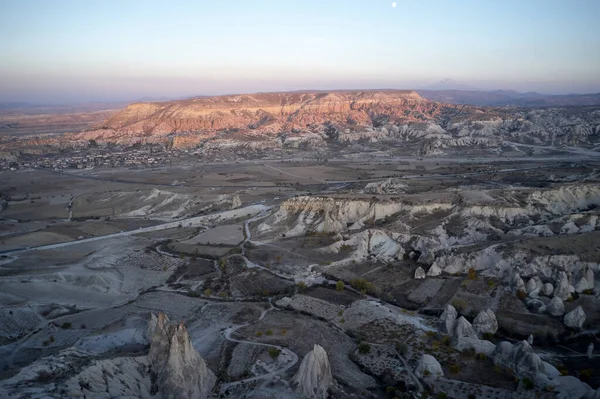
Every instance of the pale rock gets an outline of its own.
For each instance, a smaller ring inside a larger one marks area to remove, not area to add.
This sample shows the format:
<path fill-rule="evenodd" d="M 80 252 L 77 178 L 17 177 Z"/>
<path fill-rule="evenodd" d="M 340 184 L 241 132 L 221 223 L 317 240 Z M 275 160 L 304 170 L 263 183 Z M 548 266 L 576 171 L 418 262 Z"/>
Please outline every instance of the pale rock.
<path fill-rule="evenodd" d="M 494 334 L 498 331 L 498 323 L 496 317 L 494 313 L 491 309 L 489 309 L 480 312 L 475 318 L 472 325 L 474 330 L 480 335 L 487 334 L 485 333 Z"/>
<path fill-rule="evenodd" d="M 452 305 L 448 304 L 443 312 L 440 317 L 440 319 L 444 322 L 445 330 L 446 333 L 451 335 L 452 334 L 454 325 L 456 320 L 458 316 L 458 314 L 456 310 Z"/>
<path fill-rule="evenodd" d="M 552 284 L 550 283 L 545 283 L 542 288 L 541 292 L 546 296 L 551 296 L 554 290 L 554 288 Z"/>
<path fill-rule="evenodd" d="M 439 377 L 443 377 L 443 371 L 439 362 L 432 356 L 427 354 L 423 354 L 418 362 L 417 366 L 415 370 L 415 374 L 420 377 L 430 376 Z"/>
<path fill-rule="evenodd" d="M 567 327 L 580 329 L 583 325 L 586 319 L 585 313 L 581 306 L 579 306 L 573 310 L 565 315 L 563 322 Z"/>
<path fill-rule="evenodd" d="M 453 327 L 451 336 L 455 338 L 461 338 L 466 337 L 470 338 L 477 339 L 477 334 L 470 323 L 462 316 L 456 320 Z"/>
<path fill-rule="evenodd" d="M 598 390 L 590 390 L 580 399 L 600 399 L 600 389 L 596 389 Z"/>
<path fill-rule="evenodd" d="M 585 274 L 586 279 L 588 283 L 588 289 L 592 289 L 593 290 L 595 286 L 595 278 L 594 271 L 589 267 L 588 267 Z"/>
<path fill-rule="evenodd" d="M 315 344 L 313 348 L 304 358 L 301 363 L 298 371 L 292 380 L 297 384 L 297 390 L 304 398 L 325 399 L 328 395 L 328 390 L 333 383 L 333 379 L 330 365 L 326 351 L 320 346 Z"/>
<path fill-rule="evenodd" d="M 512 279 L 512 284 L 514 291 L 526 291 L 525 283 L 519 274 L 520 273 L 515 273 L 515 274 Z"/>
<path fill-rule="evenodd" d="M 546 307 L 547 312 L 552 315 L 555 316 L 561 316 L 564 314 L 565 310 L 564 304 L 560 297 L 554 296 L 551 300 Z"/>
<path fill-rule="evenodd" d="M 424 279 L 426 276 L 426 274 L 423 268 L 419 266 L 415 271 L 414 276 L 415 279 Z"/>
<path fill-rule="evenodd" d="M 496 346 L 491 342 L 487 340 L 470 338 L 468 337 L 460 337 L 462 338 L 455 339 L 453 343 L 453 348 L 461 352 L 468 349 L 474 349 L 478 353 L 482 353 L 491 358 Z"/>
<path fill-rule="evenodd" d="M 494 364 L 506 369 L 512 369 L 519 377 L 528 377 L 534 379 L 540 373 L 545 372 L 545 366 L 539 355 L 535 354 L 532 348 L 526 341 L 522 341 L 515 345 L 513 345 L 507 341 L 503 341 L 497 345 L 492 357 Z"/>
<path fill-rule="evenodd" d="M 581 277 L 575 286 L 575 292 L 580 293 L 588 289 L 589 285 L 588 280 L 585 278 L 587 277 Z"/>
<path fill-rule="evenodd" d="M 568 299 L 571 294 L 571 287 L 567 275 L 564 271 L 560 271 L 554 291 L 554 296 L 559 298 L 564 301 L 564 300 Z"/>
<path fill-rule="evenodd" d="M 534 338 L 532 334 L 530 334 L 527 340 L 527 342 L 529 345 L 533 345 L 533 342 Z"/>
<path fill-rule="evenodd" d="M 593 343 L 590 343 L 587 349 L 587 357 L 591 359 L 593 355 L 594 345 Z"/>
<path fill-rule="evenodd" d="M 427 276 L 432 277 L 438 276 L 441 275 L 442 272 L 441 267 L 434 263 L 428 270 L 427 272 Z"/>
<path fill-rule="evenodd" d="M 587 384 L 572 376 L 560 376 L 552 379 L 552 384 L 556 393 L 556 399 L 564 399 L 583 398 L 591 391 L 591 387 Z"/>
<path fill-rule="evenodd" d="M 176 325 L 170 323 L 168 318 L 164 313 L 159 313 L 154 326 L 154 318 L 151 318 L 149 329 L 153 328 L 152 342 L 148 357 L 153 371 L 157 377 L 157 384 L 164 399 L 195 398 L 203 399 L 209 397 L 216 381 L 216 377 L 193 347 L 187 331 L 183 323 Z"/>

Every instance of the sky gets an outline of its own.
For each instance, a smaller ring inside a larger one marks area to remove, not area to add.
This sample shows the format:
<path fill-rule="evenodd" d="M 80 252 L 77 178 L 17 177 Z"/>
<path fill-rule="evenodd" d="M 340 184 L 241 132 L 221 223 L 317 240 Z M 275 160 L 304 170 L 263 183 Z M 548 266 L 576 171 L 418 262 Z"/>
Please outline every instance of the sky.
<path fill-rule="evenodd" d="M 204 95 L 311 89 L 370 89 L 385 88 L 410 89 L 425 88 L 446 78 L 480 89 L 507 89 L 559 94 L 600 92 L 600 0 L 395 0 L 238 0 L 0 0 L 0 101 L 20 101 L 38 103 L 62 103 L 172 98 Z"/>

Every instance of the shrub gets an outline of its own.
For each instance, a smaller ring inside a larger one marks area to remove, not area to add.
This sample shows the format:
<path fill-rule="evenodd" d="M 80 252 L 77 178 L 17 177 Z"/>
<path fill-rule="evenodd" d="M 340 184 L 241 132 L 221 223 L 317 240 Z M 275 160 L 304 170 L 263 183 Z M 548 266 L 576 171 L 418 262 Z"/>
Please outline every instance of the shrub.
<path fill-rule="evenodd" d="M 493 338 L 494 334 L 487 332 L 483 334 L 482 337 L 485 340 L 491 340 Z"/>
<path fill-rule="evenodd" d="M 204 290 L 204 295 L 207 296 L 211 296 L 212 294 L 212 290 L 209 288 Z"/>
<path fill-rule="evenodd" d="M 592 373 L 590 369 L 584 369 L 579 371 L 579 378 L 583 381 L 588 381 L 591 376 Z"/>
<path fill-rule="evenodd" d="M 487 283 L 488 287 L 492 288 L 496 286 L 494 285 L 496 285 L 494 281 L 490 279 L 490 280 L 487 281 Z"/>
<path fill-rule="evenodd" d="M 299 291 L 300 292 L 304 292 L 308 288 L 306 284 L 302 281 L 297 283 L 297 287 Z"/>
<path fill-rule="evenodd" d="M 447 336 L 442 337 L 441 343 L 445 346 L 449 346 L 451 342 L 451 338 L 450 337 L 446 335 Z"/>
<path fill-rule="evenodd" d="M 365 354 L 370 352 L 371 346 L 367 343 L 359 343 L 357 347 L 358 348 L 358 352 L 362 354 Z"/>
<path fill-rule="evenodd" d="M 587 289 L 582 292 L 582 293 L 586 295 L 593 295 L 593 289 Z"/>
<path fill-rule="evenodd" d="M 457 300 L 459 299 L 452 301 L 451 305 L 460 313 L 462 310 L 466 308 L 467 304 L 464 300 Z"/>
<path fill-rule="evenodd" d="M 60 325 L 60 327 L 63 329 L 70 329 L 72 327 L 72 323 L 70 322 L 65 322 Z"/>
<path fill-rule="evenodd" d="M 448 396 L 447 393 L 443 392 L 438 392 L 437 395 L 437 399 L 447 399 Z"/>
<path fill-rule="evenodd" d="M 532 390 L 534 388 L 534 384 L 532 380 L 526 377 L 522 379 L 523 387 L 528 390 Z"/>
<path fill-rule="evenodd" d="M 287 328 L 286 330 L 285 328 L 281 330 L 281 335 L 285 336 L 287 333 Z"/>
<path fill-rule="evenodd" d="M 477 353 L 476 357 L 478 360 L 482 360 L 482 361 L 487 359 L 487 356 L 483 353 Z"/>
<path fill-rule="evenodd" d="M 449 366 L 449 369 L 451 373 L 456 374 L 460 372 L 460 366 L 457 364 L 453 364 Z"/>
<path fill-rule="evenodd" d="M 346 323 L 345 322 L 345 319 L 344 318 L 340 318 L 339 322 L 342 324 Z"/>
<path fill-rule="evenodd" d="M 278 358 L 281 353 L 281 350 L 277 348 L 271 347 L 270 347 L 268 351 L 269 354 L 271 358 L 275 359 Z"/>
<path fill-rule="evenodd" d="M 257 336 L 255 337 L 261 337 L 263 335 L 262 331 L 257 331 L 255 335 Z"/>
<path fill-rule="evenodd" d="M 518 290 L 516 293 L 516 296 L 520 299 L 524 299 L 528 296 L 527 295 L 526 291 L 522 290 Z"/>
<path fill-rule="evenodd" d="M 477 274 L 475 269 L 474 268 L 470 268 L 468 271 L 468 279 L 471 280 L 476 280 L 477 278 Z"/>
<path fill-rule="evenodd" d="M 342 310 L 341 308 L 338 312 L 338 316 L 343 316 L 344 312 L 343 308 Z"/>
<path fill-rule="evenodd" d="M 426 377 L 430 375 L 430 371 L 428 370 L 424 370 L 423 375 Z"/>
<path fill-rule="evenodd" d="M 274 335 L 273 334 L 272 330 L 270 329 L 268 329 L 265 333 L 265 335 L 270 336 Z"/>
<path fill-rule="evenodd" d="M 344 282 L 340 280 L 341 281 L 337 281 L 336 286 L 336 291 L 343 291 L 345 287 Z"/>
<path fill-rule="evenodd" d="M 564 366 L 558 369 L 561 375 L 564 376 L 568 376 L 569 374 L 569 372 Z"/>

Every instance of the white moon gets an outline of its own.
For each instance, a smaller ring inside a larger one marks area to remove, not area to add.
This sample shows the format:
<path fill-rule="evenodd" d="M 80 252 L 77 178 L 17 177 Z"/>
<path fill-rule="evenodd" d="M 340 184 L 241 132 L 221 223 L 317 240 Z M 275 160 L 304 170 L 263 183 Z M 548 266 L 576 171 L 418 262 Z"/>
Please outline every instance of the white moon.
<path fill-rule="evenodd" d="M 392 2 L 391 4 L 393 9 L 394 8 L 396 7 L 396 2 Z"/>

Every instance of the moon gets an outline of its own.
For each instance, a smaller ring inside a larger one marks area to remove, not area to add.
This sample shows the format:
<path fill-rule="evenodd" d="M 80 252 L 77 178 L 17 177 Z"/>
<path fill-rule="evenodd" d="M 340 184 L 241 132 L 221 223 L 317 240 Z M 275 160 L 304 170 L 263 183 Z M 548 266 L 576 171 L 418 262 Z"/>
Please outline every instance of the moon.
<path fill-rule="evenodd" d="M 392 8 L 395 8 L 396 6 L 396 2 L 392 2 L 391 4 Z"/>

